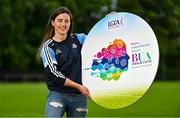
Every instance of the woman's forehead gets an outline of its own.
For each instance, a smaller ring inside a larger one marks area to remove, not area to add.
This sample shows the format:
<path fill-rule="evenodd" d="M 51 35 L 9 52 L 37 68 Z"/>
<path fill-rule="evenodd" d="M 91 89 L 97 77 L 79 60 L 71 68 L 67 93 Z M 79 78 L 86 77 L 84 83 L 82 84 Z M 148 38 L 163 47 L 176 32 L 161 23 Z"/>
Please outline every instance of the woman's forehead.
<path fill-rule="evenodd" d="M 56 18 L 57 19 L 70 19 L 70 18 L 69 14 L 65 13 L 63 13 L 59 14 Z"/>

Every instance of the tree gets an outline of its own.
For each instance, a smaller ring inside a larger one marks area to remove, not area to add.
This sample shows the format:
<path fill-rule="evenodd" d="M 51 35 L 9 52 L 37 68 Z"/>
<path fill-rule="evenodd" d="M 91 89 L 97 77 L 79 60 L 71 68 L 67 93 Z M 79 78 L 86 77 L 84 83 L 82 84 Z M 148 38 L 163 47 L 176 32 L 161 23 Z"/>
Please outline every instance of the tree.
<path fill-rule="evenodd" d="M 74 17 L 74 32 L 83 32 L 87 34 L 94 25 L 99 20 L 107 14 L 114 10 L 120 12 L 122 11 L 137 14 L 148 22 L 154 31 L 157 37 L 159 45 L 161 57 L 159 66 L 159 71 L 164 77 L 166 79 L 165 73 L 171 70 L 174 71 L 180 71 L 179 67 L 180 65 L 180 54 L 178 51 L 180 48 L 180 1 L 176 0 L 125 0 L 84 0 L 86 1 L 78 0 L 52 0 L 54 1 L 46 0 L 15 0 L 17 1 L 9 0 L 0 0 L 0 33 L 1 31 L 0 40 L 0 72 L 15 72 L 42 71 L 41 62 L 37 60 L 37 50 L 40 44 L 46 24 L 50 15 L 53 10 L 60 6 L 67 6 L 71 10 Z"/>
<path fill-rule="evenodd" d="M 180 1 L 174 0 L 138 0 L 134 1 L 130 0 L 126 0 L 126 2 L 122 0 L 119 0 L 117 6 L 116 10 L 119 11 L 124 11 L 133 13 L 138 15 L 144 19 L 148 22 L 154 31 L 157 37 L 159 45 L 160 52 L 160 56 L 159 73 L 162 74 L 161 79 L 167 79 L 167 75 L 170 68 L 172 67 L 175 71 L 180 71 L 178 68 L 180 65 L 179 58 L 180 60 L 180 54 L 178 50 L 180 49 Z M 176 62 L 175 63 L 176 66 L 171 67 L 172 63 L 172 62 Z M 170 58 L 166 58 L 169 57 L 173 57 L 173 61 L 171 60 L 169 61 Z"/>

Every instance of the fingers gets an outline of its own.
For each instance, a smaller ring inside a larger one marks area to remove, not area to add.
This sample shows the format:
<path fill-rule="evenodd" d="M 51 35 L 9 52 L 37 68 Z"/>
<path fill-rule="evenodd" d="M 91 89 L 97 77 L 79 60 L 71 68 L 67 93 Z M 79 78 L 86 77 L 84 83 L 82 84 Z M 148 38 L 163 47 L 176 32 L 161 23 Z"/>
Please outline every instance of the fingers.
<path fill-rule="evenodd" d="M 87 91 L 88 95 L 87 93 L 88 98 L 92 99 L 91 98 L 91 95 L 89 91 L 89 89 L 87 89 Z"/>
<path fill-rule="evenodd" d="M 86 88 L 86 96 L 89 98 L 91 98 L 91 96 L 89 91 L 90 90 Z"/>
<path fill-rule="evenodd" d="M 89 98 L 91 98 L 89 90 L 87 87 L 83 86 L 82 94 Z"/>

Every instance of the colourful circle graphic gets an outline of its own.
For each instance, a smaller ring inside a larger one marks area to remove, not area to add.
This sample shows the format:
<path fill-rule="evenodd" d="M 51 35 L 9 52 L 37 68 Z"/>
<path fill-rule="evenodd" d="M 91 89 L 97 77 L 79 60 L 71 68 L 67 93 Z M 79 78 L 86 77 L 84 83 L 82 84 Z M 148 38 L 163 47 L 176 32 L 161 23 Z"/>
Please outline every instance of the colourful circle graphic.
<path fill-rule="evenodd" d="M 105 17 L 98 22 L 90 31 L 84 44 L 82 50 L 82 70 L 83 84 L 89 88 L 91 95 L 93 101 L 98 104 L 106 108 L 115 109 L 119 108 L 123 108 L 132 104 L 142 97 L 148 89 L 152 83 L 155 77 L 157 71 L 159 59 L 159 50 L 157 40 L 155 34 L 151 28 L 143 19 L 136 15 L 130 13 L 120 12 Z"/>
<path fill-rule="evenodd" d="M 91 68 L 92 72 L 91 71 L 91 76 L 95 76 L 102 79 L 103 80 L 113 80 L 111 79 L 118 80 L 120 77 L 121 73 L 127 70 L 128 68 L 128 61 L 129 57 L 127 53 L 126 52 L 126 46 L 124 42 L 120 39 L 115 39 L 112 43 L 112 45 L 110 41 L 110 45 L 105 48 L 104 47 L 96 54 L 94 59 L 93 60 Z"/>

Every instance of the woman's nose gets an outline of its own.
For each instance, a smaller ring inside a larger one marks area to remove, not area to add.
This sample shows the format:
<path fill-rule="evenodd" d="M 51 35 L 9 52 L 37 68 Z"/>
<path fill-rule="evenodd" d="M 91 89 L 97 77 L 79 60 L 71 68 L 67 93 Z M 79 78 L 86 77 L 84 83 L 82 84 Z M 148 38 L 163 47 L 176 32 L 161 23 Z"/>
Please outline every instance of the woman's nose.
<path fill-rule="evenodd" d="M 65 26 L 66 22 L 65 24 L 65 21 L 62 21 L 61 24 L 63 26 Z"/>

